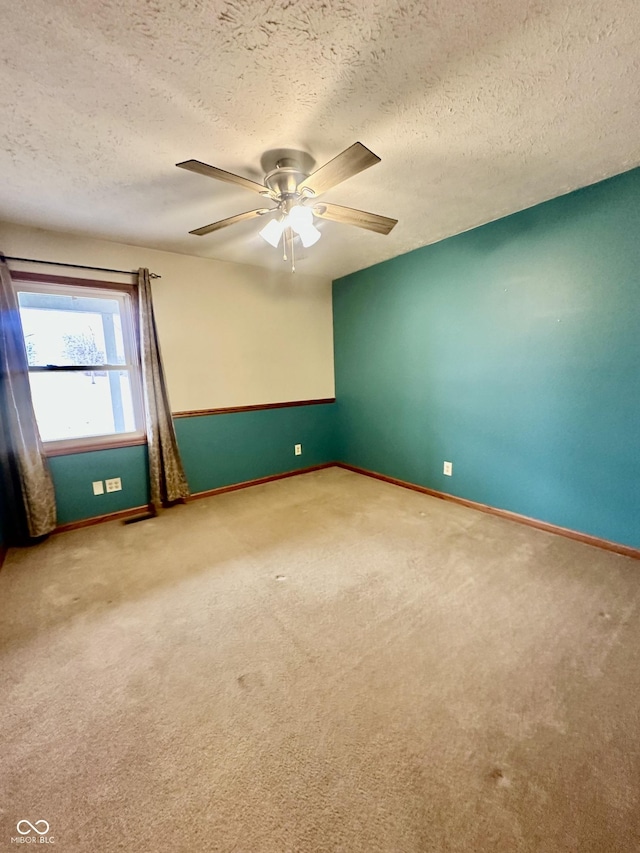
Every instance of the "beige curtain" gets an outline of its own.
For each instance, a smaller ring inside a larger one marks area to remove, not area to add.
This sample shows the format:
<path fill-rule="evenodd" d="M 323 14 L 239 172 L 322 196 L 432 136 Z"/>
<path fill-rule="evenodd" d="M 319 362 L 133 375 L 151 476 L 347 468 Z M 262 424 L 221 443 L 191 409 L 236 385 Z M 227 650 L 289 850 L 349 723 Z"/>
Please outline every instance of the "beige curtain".
<path fill-rule="evenodd" d="M 141 346 L 141 361 L 148 448 L 150 484 L 150 499 L 153 508 L 156 512 L 163 506 L 185 498 L 190 494 L 180 457 L 167 392 L 152 303 L 149 270 L 141 268 L 138 273 L 139 331 Z"/>
<path fill-rule="evenodd" d="M 0 404 L 3 439 L 0 445 L 0 465 L 3 488 L 9 492 L 8 497 L 12 518 L 12 526 L 21 528 L 10 531 L 11 544 L 22 544 L 27 538 L 38 538 L 52 531 L 56 525 L 56 509 L 54 488 L 43 451 L 32 403 L 27 357 L 16 294 L 13 289 L 10 273 L 4 257 L 0 255 Z"/>

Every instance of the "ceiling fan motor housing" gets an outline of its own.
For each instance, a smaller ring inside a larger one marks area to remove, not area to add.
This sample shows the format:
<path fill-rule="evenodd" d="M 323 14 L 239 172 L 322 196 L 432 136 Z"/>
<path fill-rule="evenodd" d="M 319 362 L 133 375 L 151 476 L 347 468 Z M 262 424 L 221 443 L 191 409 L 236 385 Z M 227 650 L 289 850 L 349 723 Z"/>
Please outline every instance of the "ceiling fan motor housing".
<path fill-rule="evenodd" d="M 304 172 L 300 171 L 298 164 L 293 160 L 287 159 L 282 159 L 277 164 L 275 168 L 265 176 L 265 185 L 275 194 L 284 200 L 288 197 L 298 197 L 301 195 L 297 191 L 298 186 L 307 176 Z"/>

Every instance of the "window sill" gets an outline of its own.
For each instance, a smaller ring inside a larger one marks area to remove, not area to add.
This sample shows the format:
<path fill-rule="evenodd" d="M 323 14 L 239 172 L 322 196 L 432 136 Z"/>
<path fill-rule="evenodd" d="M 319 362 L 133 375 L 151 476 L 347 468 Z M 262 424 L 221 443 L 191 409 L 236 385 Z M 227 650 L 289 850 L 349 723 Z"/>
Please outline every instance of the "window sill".
<path fill-rule="evenodd" d="M 44 456 L 50 457 L 79 454 L 81 453 L 112 449 L 143 445 L 147 445 L 147 439 L 145 435 L 132 435 L 119 438 L 112 438 L 96 437 L 95 439 L 77 440 L 71 440 L 56 442 L 43 443 Z"/>

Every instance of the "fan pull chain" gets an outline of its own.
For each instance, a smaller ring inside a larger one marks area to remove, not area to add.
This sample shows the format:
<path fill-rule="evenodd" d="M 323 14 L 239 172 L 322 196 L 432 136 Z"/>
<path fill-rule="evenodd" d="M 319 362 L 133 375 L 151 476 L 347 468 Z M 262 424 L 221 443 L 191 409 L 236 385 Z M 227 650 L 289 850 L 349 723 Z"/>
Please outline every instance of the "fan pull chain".
<path fill-rule="evenodd" d="M 295 264 L 294 241 L 294 237 L 293 230 L 290 229 L 290 246 L 291 254 L 292 268 L 291 266 L 292 273 L 295 272 Z"/>
<path fill-rule="evenodd" d="M 283 260 L 286 261 L 287 259 L 287 252 L 286 248 L 287 238 L 287 230 L 286 228 L 283 232 L 282 236 L 283 248 Z"/>

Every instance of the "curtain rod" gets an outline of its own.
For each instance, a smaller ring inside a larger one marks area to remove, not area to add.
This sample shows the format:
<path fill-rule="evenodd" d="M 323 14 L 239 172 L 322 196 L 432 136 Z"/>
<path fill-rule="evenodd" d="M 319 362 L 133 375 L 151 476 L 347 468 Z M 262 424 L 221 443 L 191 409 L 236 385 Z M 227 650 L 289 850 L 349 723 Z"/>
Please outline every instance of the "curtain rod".
<path fill-rule="evenodd" d="M 1 256 L 8 261 L 15 261 L 39 264 L 52 265 L 88 270 L 115 273 L 133 275 L 137 273 L 137 271 L 114 269 L 68 263 L 32 259 L 9 256 Z M 149 273 L 151 279 L 160 279 L 161 275 L 153 273 Z"/>

